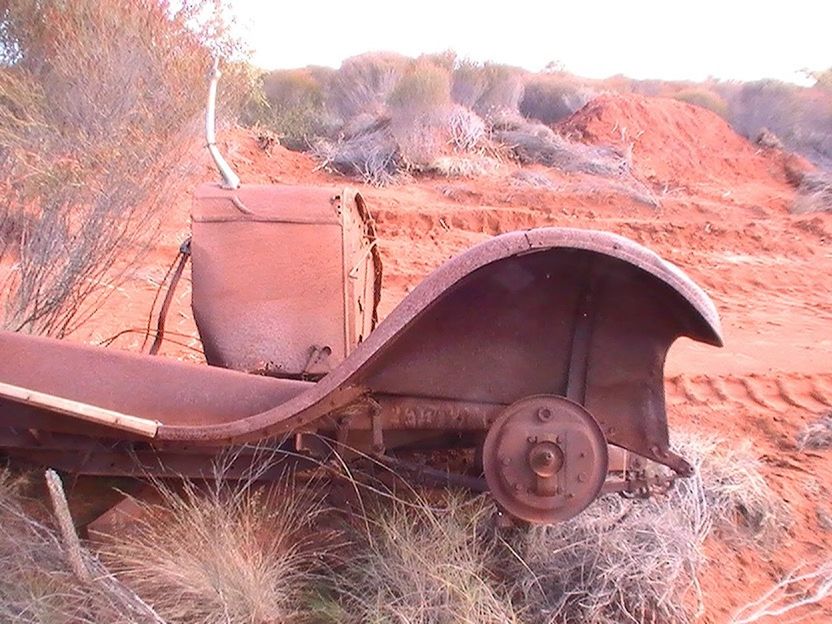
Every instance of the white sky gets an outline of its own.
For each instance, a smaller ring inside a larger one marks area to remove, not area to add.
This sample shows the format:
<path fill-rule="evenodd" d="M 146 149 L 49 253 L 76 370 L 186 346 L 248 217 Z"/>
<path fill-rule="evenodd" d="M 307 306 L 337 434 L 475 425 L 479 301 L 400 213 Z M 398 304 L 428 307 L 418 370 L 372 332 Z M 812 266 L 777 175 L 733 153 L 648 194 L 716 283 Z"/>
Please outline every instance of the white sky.
<path fill-rule="evenodd" d="M 230 0 L 244 37 L 254 50 L 254 62 L 267 69 L 320 65 L 336 67 L 347 57 L 369 51 L 395 51 L 409 56 L 452 49 L 461 55 L 480 61 L 490 60 L 540 71 L 551 60 L 561 61 L 567 70 L 583 76 L 599 78 L 621 73 L 636 78 L 649 78 L 701 80 L 707 77 L 748 80 L 769 77 L 800 82 L 800 68 L 822 69 L 832 66 L 832 0 L 749 1 L 745 0 L 595 0 L 550 1 L 510 0 L 481 2 L 446 0 L 341 0 L 336 2 L 308 0 L 277 1 L 259 0 Z"/>

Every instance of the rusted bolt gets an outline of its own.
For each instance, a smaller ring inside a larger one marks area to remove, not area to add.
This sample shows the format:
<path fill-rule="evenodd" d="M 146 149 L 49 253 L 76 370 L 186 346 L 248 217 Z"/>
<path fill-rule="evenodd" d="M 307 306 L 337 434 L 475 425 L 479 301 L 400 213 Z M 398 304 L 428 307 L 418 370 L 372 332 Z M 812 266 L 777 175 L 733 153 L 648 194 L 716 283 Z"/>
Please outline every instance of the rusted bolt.
<path fill-rule="evenodd" d="M 541 421 L 546 422 L 552 419 L 552 413 L 550 409 L 545 407 L 543 407 L 538 410 L 538 417 Z"/>

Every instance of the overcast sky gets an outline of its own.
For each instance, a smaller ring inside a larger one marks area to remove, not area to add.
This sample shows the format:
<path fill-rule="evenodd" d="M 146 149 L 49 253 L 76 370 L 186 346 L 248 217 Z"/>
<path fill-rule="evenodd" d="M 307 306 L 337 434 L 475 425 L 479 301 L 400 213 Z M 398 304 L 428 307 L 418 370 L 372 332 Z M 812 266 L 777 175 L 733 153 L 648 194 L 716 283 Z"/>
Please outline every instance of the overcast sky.
<path fill-rule="evenodd" d="M 343 59 L 367 51 L 396 51 L 409 56 L 452 49 L 463 56 L 482 61 L 488 60 L 539 70 L 551 61 L 560 61 L 568 71 L 584 76 L 599 78 L 621 73 L 636 78 L 686 79 L 699 80 L 709 77 L 749 80 L 767 77 L 799 81 L 801 68 L 821 69 L 832 66 L 832 0 L 747 1 L 743 0 L 691 0 L 547 1 L 513 0 L 491 1 L 415 0 L 404 2 L 389 0 L 292 1 L 232 0 L 232 6 L 243 34 L 254 50 L 254 62 L 267 69 L 299 67 L 312 64 L 338 67 Z"/>

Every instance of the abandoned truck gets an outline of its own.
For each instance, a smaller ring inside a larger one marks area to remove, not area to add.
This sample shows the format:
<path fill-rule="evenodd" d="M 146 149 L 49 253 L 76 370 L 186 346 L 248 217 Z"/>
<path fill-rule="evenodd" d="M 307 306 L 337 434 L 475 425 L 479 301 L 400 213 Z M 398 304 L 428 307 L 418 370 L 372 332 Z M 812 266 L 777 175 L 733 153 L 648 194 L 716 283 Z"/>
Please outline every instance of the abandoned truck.
<path fill-rule="evenodd" d="M 208 366 L 12 333 L 0 333 L 0 453 L 10 461 L 40 465 L 87 477 L 176 478 L 211 479 L 216 458 L 234 452 L 224 476 L 241 478 L 266 450 L 274 463 L 257 477 L 278 478 L 284 471 L 370 458 L 405 476 L 489 491 L 508 515 L 530 522 L 551 523 L 574 517 L 604 492 L 644 493 L 692 473 L 690 464 L 670 449 L 663 385 L 664 360 L 671 343 L 683 336 L 719 347 L 722 342 L 719 316 L 710 298 L 678 268 L 631 240 L 606 232 L 548 227 L 499 235 L 460 254 L 430 274 L 380 323 L 377 316 L 383 273 L 373 219 L 360 193 L 308 187 L 242 184 L 214 145 L 214 72 L 207 115 L 208 145 L 222 175 L 222 183 L 201 185 L 194 194 L 190 254 L 192 265 L 192 307 Z M 402 458 L 414 450 L 452 447 L 472 449 L 473 466 L 457 474 Z"/>

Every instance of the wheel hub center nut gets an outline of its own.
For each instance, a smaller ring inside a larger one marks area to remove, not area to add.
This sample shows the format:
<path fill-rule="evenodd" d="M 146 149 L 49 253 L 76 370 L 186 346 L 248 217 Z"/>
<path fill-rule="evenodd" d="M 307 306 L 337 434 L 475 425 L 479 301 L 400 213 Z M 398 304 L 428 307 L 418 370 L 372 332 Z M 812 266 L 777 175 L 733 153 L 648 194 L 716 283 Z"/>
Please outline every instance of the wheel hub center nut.
<path fill-rule="evenodd" d="M 564 462 L 564 454 L 561 448 L 553 442 L 544 441 L 534 445 L 528 454 L 528 459 L 529 465 L 535 474 L 541 477 L 552 477 L 561 470 Z"/>

